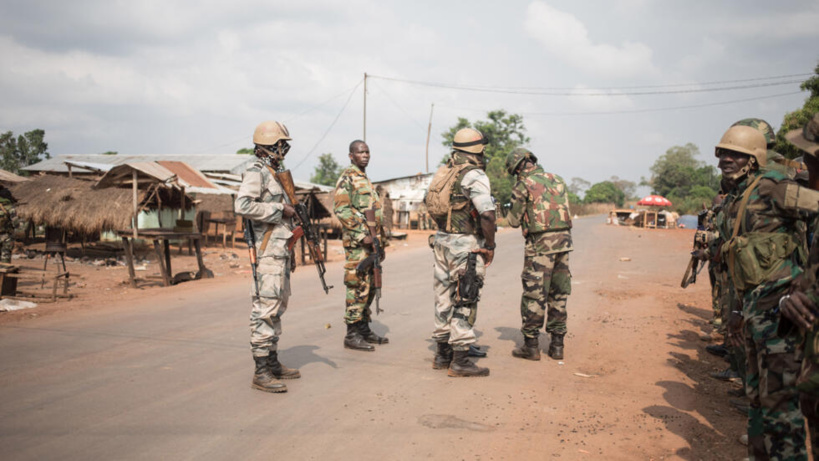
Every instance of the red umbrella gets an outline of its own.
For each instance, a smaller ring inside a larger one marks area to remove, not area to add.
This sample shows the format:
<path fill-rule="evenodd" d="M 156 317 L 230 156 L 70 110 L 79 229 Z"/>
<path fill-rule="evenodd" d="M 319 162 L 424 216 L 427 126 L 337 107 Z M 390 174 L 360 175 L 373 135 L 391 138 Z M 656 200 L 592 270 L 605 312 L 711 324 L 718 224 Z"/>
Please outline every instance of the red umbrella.
<path fill-rule="evenodd" d="M 669 207 L 673 204 L 667 199 L 661 196 L 657 195 L 649 195 L 637 202 L 637 205 L 646 206 L 650 206 Z"/>

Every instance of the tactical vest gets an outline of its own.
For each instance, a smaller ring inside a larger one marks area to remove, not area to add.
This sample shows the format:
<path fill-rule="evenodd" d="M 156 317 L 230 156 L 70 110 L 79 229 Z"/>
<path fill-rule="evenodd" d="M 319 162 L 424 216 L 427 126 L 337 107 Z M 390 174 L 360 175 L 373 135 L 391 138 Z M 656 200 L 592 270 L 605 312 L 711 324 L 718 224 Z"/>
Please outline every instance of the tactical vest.
<path fill-rule="evenodd" d="M 527 200 L 525 216 L 528 232 L 532 234 L 552 231 L 567 230 L 572 228 L 571 215 L 567 203 L 567 193 L 565 184 L 560 178 L 553 174 L 543 172 L 542 168 L 538 166 L 535 170 L 520 175 L 520 180 L 526 188 L 531 200 Z"/>
<path fill-rule="evenodd" d="M 450 168 L 461 167 L 462 169 L 454 178 L 449 199 L 450 209 L 449 213 L 443 215 L 439 214 L 432 215 L 432 210 L 430 207 L 430 213 L 435 221 L 438 228 L 448 233 L 471 234 L 480 234 L 479 216 L 471 200 L 465 195 L 461 184 L 466 174 L 476 169 L 480 169 L 480 166 L 470 163 L 468 159 L 462 157 L 455 152 L 445 168 Z"/>

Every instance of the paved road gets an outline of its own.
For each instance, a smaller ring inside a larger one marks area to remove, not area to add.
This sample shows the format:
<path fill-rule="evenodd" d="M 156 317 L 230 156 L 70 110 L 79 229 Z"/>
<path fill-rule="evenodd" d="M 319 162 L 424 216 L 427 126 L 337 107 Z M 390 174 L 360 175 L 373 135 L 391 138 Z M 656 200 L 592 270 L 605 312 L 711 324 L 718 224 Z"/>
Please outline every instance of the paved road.
<path fill-rule="evenodd" d="M 392 340 L 373 354 L 342 349 L 344 291 L 338 262 L 328 268 L 329 281 L 337 287 L 325 296 L 311 267 L 301 268 L 294 275 L 290 310 L 285 314 L 280 354 L 287 365 L 300 368 L 303 379 L 288 382 L 289 393 L 274 395 L 249 389 L 253 365 L 248 346 L 249 287 L 245 282 L 214 287 L 200 281 L 201 289 L 176 292 L 171 289 L 148 299 L 116 300 L 117 309 L 72 313 L 0 327 L 0 449 L 3 459 L 62 460 L 117 459 L 418 459 L 510 459 L 520 456 L 547 457 L 541 450 L 548 430 L 547 392 L 561 386 L 563 366 L 547 358 L 540 363 L 514 360 L 509 353 L 520 339 L 518 310 L 523 241 L 517 231 L 501 232 L 495 264 L 490 267 L 478 318 L 479 344 L 489 349 L 489 358 L 480 361 L 493 373 L 486 379 L 451 379 L 442 371 L 432 371 L 432 255 L 427 247 L 392 253 L 385 263 L 385 287 L 381 305 L 387 309 L 374 323 L 374 329 Z M 566 359 L 571 359 L 585 333 L 589 277 L 608 271 L 596 258 L 606 246 L 601 217 L 577 220 L 572 266 L 575 277 L 575 295 L 569 301 L 571 330 Z"/>

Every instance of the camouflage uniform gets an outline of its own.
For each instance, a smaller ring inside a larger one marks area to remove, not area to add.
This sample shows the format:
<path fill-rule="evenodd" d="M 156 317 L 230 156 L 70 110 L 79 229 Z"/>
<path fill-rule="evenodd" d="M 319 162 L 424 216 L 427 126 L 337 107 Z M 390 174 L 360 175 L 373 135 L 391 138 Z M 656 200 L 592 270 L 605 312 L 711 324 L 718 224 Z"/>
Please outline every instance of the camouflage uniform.
<path fill-rule="evenodd" d="M 466 204 L 460 211 L 453 208 L 449 230 L 445 218 L 441 219 L 434 216 L 438 230 L 433 240 L 434 262 L 434 290 L 435 310 L 433 339 L 439 343 L 449 343 L 454 351 L 467 351 L 470 345 L 477 341 L 473 328 L 476 319 L 477 303 L 455 306 L 457 280 L 466 268 L 467 259 L 471 251 L 482 247 L 484 242 L 480 232 L 480 214 L 494 210 L 489 179 L 479 163 L 470 156 L 454 150 L 450 161 L 453 166 L 471 164 L 461 171 L 452 188 L 450 204 Z M 480 263 L 476 267 L 477 276 L 482 280 L 485 275 L 485 265 Z"/>
<path fill-rule="evenodd" d="M 807 459 L 804 422 L 795 385 L 802 358 L 797 346 L 799 339 L 797 334 L 779 332 L 780 314 L 777 302 L 787 292 L 790 284 L 802 271 L 801 267 L 804 263 L 805 229 L 804 219 L 807 209 L 802 207 L 799 196 L 807 197 L 812 191 L 801 188 L 781 172 L 769 170 L 750 174 L 738 184 L 730 201 L 725 205 L 726 213 L 721 234 L 732 235 L 743 194 L 757 176 L 762 175 L 762 179 L 750 194 L 739 236 L 757 237 L 765 240 L 754 247 L 754 252 L 767 271 L 763 279 L 750 284 L 736 267 L 731 268 L 730 241 L 723 244 L 723 258 L 727 258 L 732 281 L 742 299 L 747 373 L 745 383 L 746 393 L 750 400 L 748 420 L 749 453 L 752 459 Z"/>
<path fill-rule="evenodd" d="M 377 231 L 383 246 L 387 244 L 383 227 L 382 203 L 378 194 L 366 175 L 358 166 L 352 165 L 342 172 L 337 182 L 334 197 L 334 213 L 342 225 L 343 246 L 345 251 L 344 282 L 346 289 L 346 308 L 344 318 L 346 324 L 350 325 L 362 320 L 366 323 L 370 322 L 371 312 L 370 308 L 375 296 L 375 290 L 371 290 L 372 272 L 360 277 L 356 271 L 356 266 L 373 251 L 360 242 L 370 234 L 364 212 L 368 209 L 375 209 Z"/>
<path fill-rule="evenodd" d="M 551 334 L 562 335 L 566 333 L 566 303 L 571 291 L 571 274 L 569 268 L 569 252 L 573 250 L 570 230 L 572 226 L 566 185 L 560 176 L 545 172 L 539 165 L 532 169 L 521 171 L 512 192 L 511 208 L 507 216 L 510 226 L 515 227 L 525 226 L 526 240 L 524 266 L 522 274 L 523 294 L 521 299 L 522 333 L 526 338 L 537 338 L 546 318 L 546 331 Z"/>
<path fill-rule="evenodd" d="M 16 209 L 13 202 L 6 198 L 0 198 L 0 262 L 6 263 L 10 263 L 14 245 L 14 234 L 17 222 L 17 218 Z"/>
<path fill-rule="evenodd" d="M 277 344 L 281 331 L 281 317 L 286 311 L 290 294 L 290 252 L 287 248 L 288 239 L 292 236 L 293 223 L 291 219 L 282 217 L 283 204 L 290 204 L 287 196 L 269 168 L 261 161 L 257 161 L 247 169 L 234 204 L 236 214 L 248 219 L 255 238 L 258 264 L 257 277 L 259 292 L 257 297 L 255 290 L 255 285 L 251 285 L 252 309 L 250 317 L 251 347 L 254 357 L 267 357 L 269 353 L 277 351 Z M 266 248 L 262 251 L 264 236 L 267 231 L 271 232 Z"/>

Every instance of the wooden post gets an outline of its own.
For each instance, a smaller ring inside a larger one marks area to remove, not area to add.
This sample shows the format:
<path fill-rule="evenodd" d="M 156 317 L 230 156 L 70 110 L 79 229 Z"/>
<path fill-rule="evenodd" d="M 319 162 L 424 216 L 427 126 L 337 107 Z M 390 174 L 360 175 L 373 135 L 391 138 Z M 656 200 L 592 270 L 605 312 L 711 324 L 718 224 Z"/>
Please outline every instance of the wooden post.
<path fill-rule="evenodd" d="M 429 173 L 429 159 L 428 155 L 429 149 L 429 145 L 431 130 L 431 125 L 433 113 L 434 106 L 434 102 L 431 106 L 430 117 L 428 127 L 428 132 L 426 142 L 426 173 Z"/>
<path fill-rule="evenodd" d="M 133 217 L 133 238 L 136 239 L 138 235 L 138 175 L 137 170 L 134 169 L 132 172 L 132 184 L 134 216 Z"/>
<path fill-rule="evenodd" d="M 365 71 L 364 75 L 363 96 L 364 96 L 363 101 L 363 140 L 366 144 L 366 120 L 367 98 L 367 74 Z"/>

